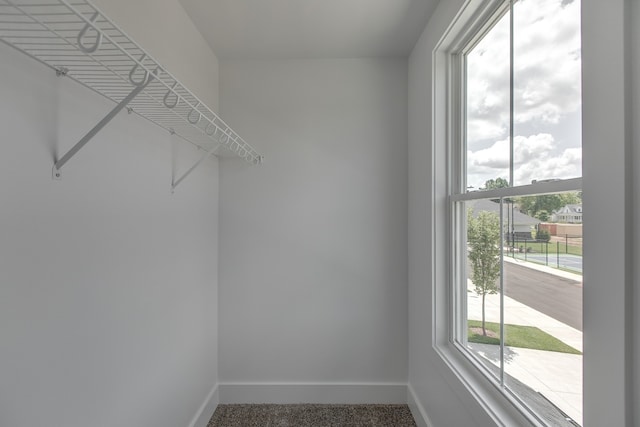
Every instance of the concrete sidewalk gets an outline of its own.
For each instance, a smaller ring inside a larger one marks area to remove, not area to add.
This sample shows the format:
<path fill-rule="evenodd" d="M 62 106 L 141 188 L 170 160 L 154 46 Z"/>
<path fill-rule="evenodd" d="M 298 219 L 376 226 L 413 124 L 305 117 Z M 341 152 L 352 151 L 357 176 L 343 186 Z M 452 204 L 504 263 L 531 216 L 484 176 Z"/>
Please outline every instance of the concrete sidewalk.
<path fill-rule="evenodd" d="M 582 355 L 576 355 L 519 348 L 507 347 L 505 351 L 505 371 L 509 374 L 545 396 L 577 422 L 582 424 Z M 513 299 L 505 296 L 504 301 L 505 324 L 511 324 L 537 327 L 582 352 L 582 332 L 564 324 Z M 469 319 L 482 320 L 482 298 L 475 293 L 473 284 L 468 280 L 467 310 Z M 485 307 L 487 321 L 500 322 L 500 294 L 486 296 Z M 499 366 L 499 346 L 469 344 L 470 348 L 497 366 Z M 516 261 L 521 265 L 534 268 L 544 267 L 548 273 L 547 267 L 521 261 Z M 563 278 L 568 273 L 557 270 Z"/>

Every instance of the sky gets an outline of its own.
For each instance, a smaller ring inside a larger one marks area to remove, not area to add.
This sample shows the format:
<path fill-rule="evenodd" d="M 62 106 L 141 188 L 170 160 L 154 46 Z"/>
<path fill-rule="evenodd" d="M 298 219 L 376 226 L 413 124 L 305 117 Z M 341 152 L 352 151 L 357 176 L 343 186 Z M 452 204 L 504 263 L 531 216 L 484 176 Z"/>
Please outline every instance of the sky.
<path fill-rule="evenodd" d="M 580 0 L 519 0 L 514 7 L 514 185 L 530 184 L 532 180 L 563 179 L 581 176 L 581 87 Z M 509 94 L 509 14 L 507 13 L 467 55 L 467 186 L 471 189 L 482 188 L 487 180 L 500 177 L 509 180 L 509 123 L 510 119 Z"/>

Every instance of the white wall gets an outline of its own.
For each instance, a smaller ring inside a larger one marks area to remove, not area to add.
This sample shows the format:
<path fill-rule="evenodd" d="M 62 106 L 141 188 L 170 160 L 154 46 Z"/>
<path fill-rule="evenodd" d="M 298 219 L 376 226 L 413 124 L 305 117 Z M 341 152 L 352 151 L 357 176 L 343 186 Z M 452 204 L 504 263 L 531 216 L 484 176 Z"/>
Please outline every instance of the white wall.
<path fill-rule="evenodd" d="M 221 61 L 221 113 L 230 124 L 243 129 L 244 138 L 267 156 L 261 167 L 249 167 L 237 161 L 225 159 L 221 162 L 220 273 L 220 379 L 222 383 L 406 383 L 407 367 L 406 186 L 407 149 L 406 145 L 407 95 L 406 60 L 397 59 L 353 59 L 339 60 Z M 298 399 L 319 397 L 312 394 Z"/>
<path fill-rule="evenodd" d="M 625 55 L 625 8 L 633 1 L 617 0 L 606 2 L 583 0 L 583 92 L 584 136 L 583 145 L 584 195 L 589 214 L 585 216 L 585 288 L 584 292 L 585 334 L 585 426 L 617 425 L 634 426 L 631 414 L 635 407 L 630 372 L 636 371 L 636 392 L 638 387 L 639 360 L 631 352 L 631 339 L 638 340 L 639 323 L 630 321 L 640 302 L 636 294 L 635 307 L 630 302 L 634 258 L 629 230 L 633 222 L 632 205 L 639 202 L 631 180 L 631 165 L 629 161 L 631 122 L 636 122 L 636 140 L 638 134 L 637 113 L 627 106 L 632 81 L 637 93 L 638 71 L 630 73 Z M 432 180 L 445 159 L 440 151 L 432 152 L 432 52 L 438 41 L 463 5 L 463 0 L 453 0 L 440 3 L 409 59 L 409 375 L 413 410 L 422 410 L 434 427 L 463 425 L 468 426 L 521 425 L 508 421 L 488 418 L 489 407 L 482 408 L 465 384 L 477 382 L 470 374 L 455 377 L 432 348 L 434 308 L 448 303 L 435 280 L 446 265 L 433 264 L 432 242 L 436 241 L 435 250 L 443 249 L 442 232 L 436 214 L 441 215 L 445 200 L 440 192 L 443 186 Z M 611 206 L 617 206 L 615 226 L 606 218 Z M 477 397 L 508 407 L 506 403 L 488 399 L 489 392 L 483 390 Z M 639 21 L 633 17 L 626 20 L 627 25 Z M 636 0 L 634 17 L 638 17 Z M 637 55 L 638 44 L 632 47 Z"/>
<path fill-rule="evenodd" d="M 50 179 L 53 159 L 68 149 L 113 107 L 112 103 L 68 79 L 59 78 L 50 70 L 4 45 L 0 45 L 0 125 L 2 133 L 0 168 L 0 286 L 0 425 L 15 427 L 42 425 L 73 427 L 161 427 L 188 427 L 217 381 L 217 301 L 218 167 L 215 161 L 202 166 L 171 195 L 171 138 L 166 132 L 135 115 L 120 114 L 63 168 L 61 182 Z M 212 88 L 207 96 L 216 100 L 216 65 L 201 73 L 193 82 Z M 182 169 L 198 156 L 189 144 L 179 143 L 175 159 Z M 147 31 L 162 35 L 163 27 L 147 25 Z M 212 58 L 211 64 L 218 64 L 208 48 L 199 54 Z"/>
<path fill-rule="evenodd" d="M 637 25 L 631 25 L 632 39 L 631 47 L 633 60 L 632 67 L 631 76 L 640 76 L 640 28 L 637 24 L 640 20 L 640 1 L 634 0 L 630 2 L 632 8 L 629 20 Z M 632 81 L 633 97 L 633 103 L 631 115 L 633 124 L 633 161 L 635 165 L 640 164 L 640 120 L 637 119 L 640 117 L 640 82 L 637 78 Z M 633 357 L 636 360 L 640 359 L 640 310 L 636 309 L 640 306 L 640 263 L 635 262 L 634 275 L 634 308 L 636 306 L 633 338 L 635 341 L 635 345 Z M 635 376 L 633 400 L 637 402 L 640 398 L 640 366 L 636 365 L 634 369 Z M 633 169 L 634 189 L 640 188 L 640 172 Z M 634 231 L 634 242 L 640 241 L 640 228 L 635 224 Z M 640 212 L 640 197 L 635 197 L 633 212 Z M 640 405 L 636 405 L 634 422 L 640 423 Z M 632 255 L 637 257 L 638 251 L 637 248 Z"/>
<path fill-rule="evenodd" d="M 583 50 L 583 198 L 587 211 L 584 216 L 584 276 L 583 299 L 584 351 L 584 418 L 586 427 L 603 425 L 636 426 L 631 417 L 636 403 L 631 393 L 633 380 L 632 369 L 640 368 L 640 360 L 632 358 L 633 338 L 639 332 L 633 328 L 632 275 L 636 261 L 632 251 L 636 245 L 632 238 L 632 226 L 637 221 L 632 210 L 637 191 L 632 183 L 631 143 L 632 117 L 631 106 L 631 81 L 637 82 L 638 76 L 631 75 L 628 39 L 632 23 L 628 18 L 628 0 L 612 0 L 606 3 L 595 0 L 582 0 Z M 616 213 L 612 215 L 610 206 L 617 206 Z"/>
<path fill-rule="evenodd" d="M 432 347 L 434 297 L 442 304 L 444 295 L 435 295 L 433 286 L 434 266 L 431 261 L 434 257 L 432 242 L 437 238 L 442 239 L 442 235 L 435 232 L 433 224 L 435 220 L 433 200 L 435 165 L 441 170 L 443 158 L 435 159 L 432 144 L 432 53 L 438 42 L 464 2 L 459 0 L 440 3 L 409 58 L 409 225 L 409 369 L 410 401 L 414 414 L 421 413 L 431 427 L 492 425 L 489 418 L 458 380 L 453 376 Z"/>

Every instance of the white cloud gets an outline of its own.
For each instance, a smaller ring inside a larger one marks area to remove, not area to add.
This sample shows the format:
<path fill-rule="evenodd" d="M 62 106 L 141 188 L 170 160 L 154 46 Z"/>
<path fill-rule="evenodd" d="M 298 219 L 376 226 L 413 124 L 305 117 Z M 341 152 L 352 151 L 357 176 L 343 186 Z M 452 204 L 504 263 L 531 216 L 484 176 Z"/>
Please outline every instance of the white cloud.
<path fill-rule="evenodd" d="M 562 179 L 573 178 L 581 176 L 581 160 L 582 150 L 579 148 L 569 148 L 562 151 L 559 155 L 555 155 L 550 151 L 542 152 L 537 156 L 529 158 L 527 161 L 517 166 L 514 170 L 516 185 L 529 184 L 533 180 L 556 179 Z"/>
<path fill-rule="evenodd" d="M 520 0 L 514 4 L 514 119 L 516 136 L 514 140 L 514 177 L 516 186 L 536 180 L 581 176 L 581 158 L 579 121 L 575 121 L 575 113 L 579 113 L 581 106 L 580 2 L 572 0 Z M 499 177 L 508 178 L 509 172 L 509 57 L 509 16 L 505 15 L 467 55 L 467 172 L 469 185 L 480 188 L 486 180 Z"/>
<path fill-rule="evenodd" d="M 542 133 L 526 137 L 517 135 L 514 139 L 514 177 L 516 185 L 529 184 L 533 180 L 574 178 L 581 175 L 581 156 L 582 150 L 578 148 L 568 148 L 560 151 L 552 135 Z M 476 188 L 482 187 L 487 180 L 499 177 L 508 179 L 508 173 L 510 152 L 508 139 L 503 139 L 484 149 L 475 151 L 468 151 L 467 156 L 468 184 Z"/>
<path fill-rule="evenodd" d="M 514 52 L 514 100 L 515 104 L 514 119 L 517 124 L 535 123 L 541 131 L 546 124 L 558 124 L 565 115 L 577 111 L 581 106 L 580 55 L 580 6 L 578 0 L 569 3 L 565 0 L 521 0 L 514 5 Z M 508 132 L 509 115 L 509 18 L 507 14 L 468 55 L 467 134 L 470 142 L 490 139 L 505 138 Z"/>
<path fill-rule="evenodd" d="M 474 151 L 468 151 L 467 158 L 468 169 L 471 171 L 482 168 L 497 169 L 508 169 L 509 167 L 510 158 L 509 141 L 507 140 L 496 141 L 492 146 L 487 148 L 473 152 Z"/>

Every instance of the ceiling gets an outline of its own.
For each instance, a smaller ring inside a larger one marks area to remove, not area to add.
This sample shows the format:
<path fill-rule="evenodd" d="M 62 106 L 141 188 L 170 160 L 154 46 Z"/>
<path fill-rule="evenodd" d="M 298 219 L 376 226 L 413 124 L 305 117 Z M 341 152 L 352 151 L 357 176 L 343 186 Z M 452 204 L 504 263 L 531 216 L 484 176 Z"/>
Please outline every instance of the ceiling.
<path fill-rule="evenodd" d="M 422 32 L 438 0 L 179 0 L 201 33 L 220 59 L 241 58 L 331 58 L 386 56 L 407 56 Z"/>

